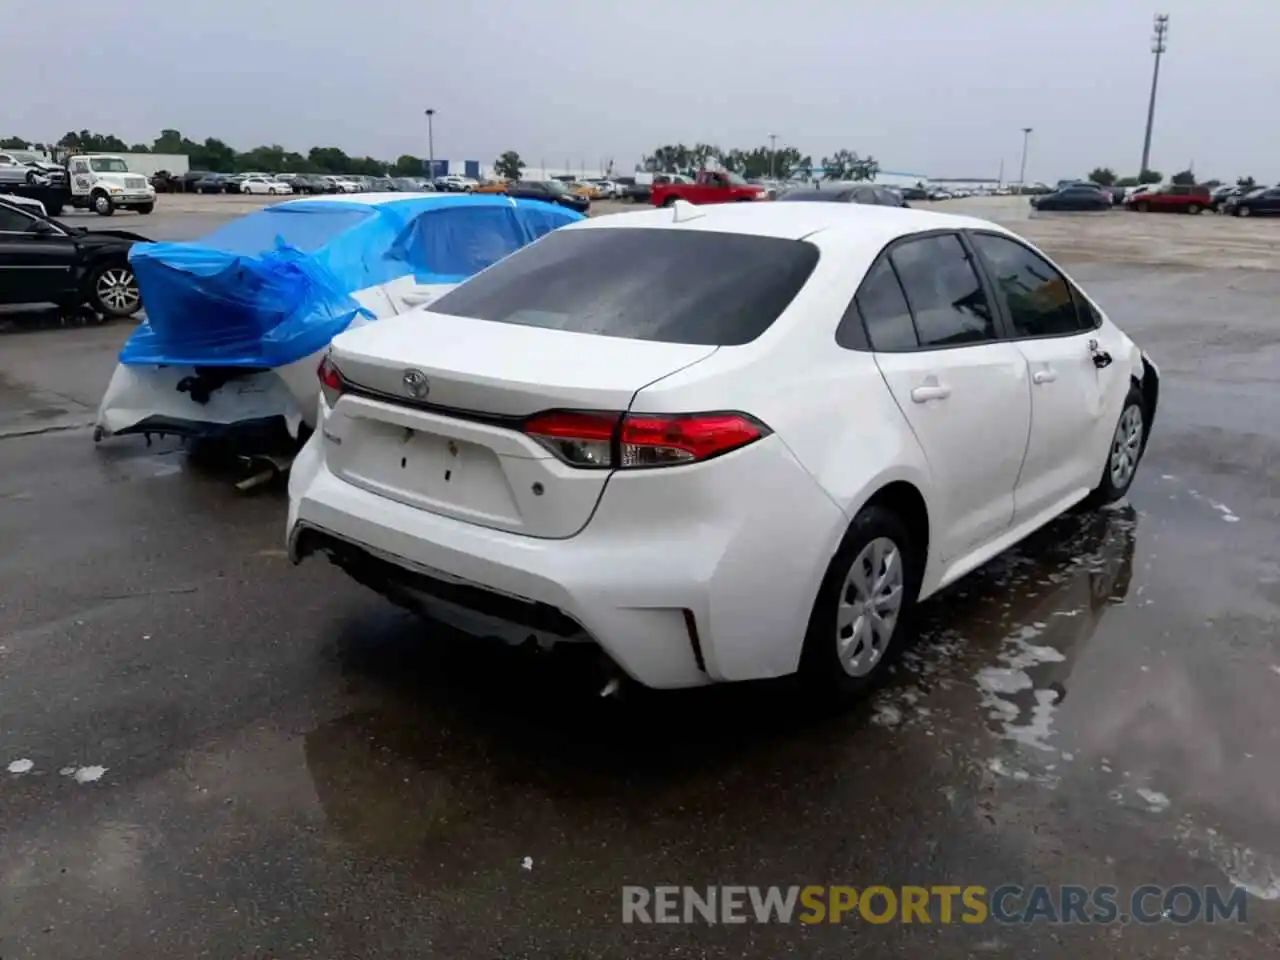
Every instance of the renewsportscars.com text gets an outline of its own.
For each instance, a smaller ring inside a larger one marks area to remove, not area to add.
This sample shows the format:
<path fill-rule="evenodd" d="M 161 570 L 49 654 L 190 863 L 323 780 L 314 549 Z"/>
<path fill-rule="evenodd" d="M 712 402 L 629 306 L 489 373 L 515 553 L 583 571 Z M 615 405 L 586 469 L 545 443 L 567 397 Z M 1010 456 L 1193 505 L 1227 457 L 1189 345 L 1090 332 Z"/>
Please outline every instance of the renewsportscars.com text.
<path fill-rule="evenodd" d="M 869 923 L 980 924 L 991 922 L 1007 924 L 1125 924 L 1246 922 L 1247 893 L 1242 888 L 1143 885 L 1124 895 L 1114 886 L 1032 885 L 972 886 L 797 886 L 718 886 L 698 888 L 688 886 L 622 887 L 623 923 L 804 924 L 859 922 Z"/>

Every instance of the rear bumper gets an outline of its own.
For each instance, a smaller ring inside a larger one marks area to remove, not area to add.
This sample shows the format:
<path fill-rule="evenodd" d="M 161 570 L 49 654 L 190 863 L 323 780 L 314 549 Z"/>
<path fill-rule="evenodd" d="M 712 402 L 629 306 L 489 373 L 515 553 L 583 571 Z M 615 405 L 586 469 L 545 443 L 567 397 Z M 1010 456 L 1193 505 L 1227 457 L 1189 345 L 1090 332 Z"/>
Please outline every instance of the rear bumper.
<path fill-rule="evenodd" d="M 291 472 L 287 546 L 294 562 L 321 551 L 359 581 L 394 599 L 475 633 L 488 633 L 513 641 L 593 640 L 626 673 L 648 687 L 671 688 L 784 675 L 795 671 L 817 586 L 848 521 L 776 437 L 698 467 L 684 468 L 661 481 L 615 473 L 587 529 L 569 540 L 539 539 L 478 526 L 388 500 L 339 479 L 324 465 L 321 434 L 317 434 L 295 461 Z M 708 488 L 706 471 L 727 468 L 736 483 Z M 785 512 L 769 508 L 780 501 L 788 504 Z"/>

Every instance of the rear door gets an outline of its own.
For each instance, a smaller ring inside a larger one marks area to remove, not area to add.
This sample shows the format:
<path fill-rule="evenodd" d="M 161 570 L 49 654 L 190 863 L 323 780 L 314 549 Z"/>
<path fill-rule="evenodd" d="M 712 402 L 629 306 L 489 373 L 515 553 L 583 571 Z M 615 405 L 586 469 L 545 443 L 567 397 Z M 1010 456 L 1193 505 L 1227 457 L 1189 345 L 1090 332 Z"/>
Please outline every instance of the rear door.
<path fill-rule="evenodd" d="M 47 222 L 7 204 L 0 203 L 0 302 L 13 304 L 59 302 L 74 283 L 73 271 L 76 260 L 76 245 L 57 225 L 50 224 L 51 233 L 35 233 L 38 224 Z"/>
<path fill-rule="evenodd" d="M 914 237 L 894 244 L 873 266 L 856 297 L 880 371 L 930 462 L 937 506 L 937 546 L 944 563 L 975 549 L 1005 532 L 1013 518 L 1013 493 L 1026 448 L 1031 413 L 1026 360 L 1014 344 L 1002 339 L 989 293 L 973 266 L 971 254 L 958 234 L 949 232 Z"/>
<path fill-rule="evenodd" d="M 1027 451 L 1015 492 L 1015 525 L 1050 510 L 1059 511 L 1067 500 L 1079 499 L 1096 485 L 1099 444 L 1108 443 L 1112 426 L 1111 399 L 1116 390 L 1127 387 L 1115 379 L 1123 376 L 1121 363 L 1101 369 L 1094 365 L 1092 345 L 1101 335 L 1096 328 L 1098 319 L 1085 299 L 1056 267 L 1035 251 L 1007 235 L 976 232 L 969 236 L 996 290 L 998 302 L 1009 321 L 1013 342 L 1029 363 L 1031 384 L 1031 427 Z"/>

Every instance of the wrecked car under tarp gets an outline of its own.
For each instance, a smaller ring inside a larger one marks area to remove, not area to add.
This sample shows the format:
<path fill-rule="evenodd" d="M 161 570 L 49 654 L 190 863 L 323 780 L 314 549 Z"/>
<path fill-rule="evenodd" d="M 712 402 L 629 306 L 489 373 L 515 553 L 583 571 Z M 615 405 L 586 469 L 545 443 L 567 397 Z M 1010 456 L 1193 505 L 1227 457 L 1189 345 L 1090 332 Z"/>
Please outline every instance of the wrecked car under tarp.
<path fill-rule="evenodd" d="M 137 244 L 129 255 L 142 293 L 146 319 L 128 340 L 99 409 L 95 439 L 128 434 L 171 434 L 196 439 L 240 439 L 247 448 L 278 454 L 297 445 L 300 433 L 313 422 L 319 390 L 315 367 L 331 339 L 347 328 L 422 307 L 465 279 L 556 228 L 582 216 L 554 205 L 493 195 L 377 194 L 287 201 L 239 218 L 197 241 Z"/>

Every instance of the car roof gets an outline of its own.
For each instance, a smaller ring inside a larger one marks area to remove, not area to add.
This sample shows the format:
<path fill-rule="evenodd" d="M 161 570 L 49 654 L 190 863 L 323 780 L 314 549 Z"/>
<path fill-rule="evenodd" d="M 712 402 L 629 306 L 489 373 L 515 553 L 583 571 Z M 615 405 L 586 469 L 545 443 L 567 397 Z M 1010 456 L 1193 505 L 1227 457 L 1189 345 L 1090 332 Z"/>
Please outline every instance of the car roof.
<path fill-rule="evenodd" d="M 784 239 L 805 239 L 820 233 L 838 235 L 842 239 L 867 242 L 881 247 L 897 238 L 933 230 L 981 229 L 1005 233 L 1009 231 L 991 222 L 967 216 L 904 208 L 823 202 L 803 203 L 758 202 L 697 206 L 678 203 L 672 208 L 656 208 L 648 212 L 614 214 L 590 218 L 561 228 L 574 230 L 633 228 L 694 230 L 776 237 Z"/>

